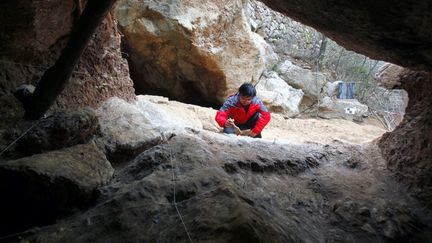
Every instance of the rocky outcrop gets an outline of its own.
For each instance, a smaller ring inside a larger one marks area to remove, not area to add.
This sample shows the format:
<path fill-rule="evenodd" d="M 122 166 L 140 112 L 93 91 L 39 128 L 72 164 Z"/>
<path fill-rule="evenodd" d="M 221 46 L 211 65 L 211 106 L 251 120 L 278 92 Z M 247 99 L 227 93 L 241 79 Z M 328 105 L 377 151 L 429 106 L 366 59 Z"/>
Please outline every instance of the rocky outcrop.
<path fill-rule="evenodd" d="M 154 96 L 145 96 L 139 95 L 136 102 L 130 103 L 115 97 L 108 100 L 96 111 L 101 128 L 101 137 L 99 140 L 105 147 L 108 159 L 112 162 L 117 163 L 129 161 L 145 150 L 158 144 L 165 143 L 168 139 L 176 134 L 183 134 L 204 129 L 218 132 L 219 130 L 214 121 L 215 111 L 198 106 L 182 104 L 174 101 L 170 101 L 166 98 Z"/>
<path fill-rule="evenodd" d="M 81 14 L 83 1 L 70 0 L 64 1 L 35 1 L 31 2 L 22 0 L 2 2 L 0 6 L 0 17 L 2 24 L 0 28 L 0 40 L 2 44 L 0 48 L 0 95 L 10 94 L 21 84 L 36 84 L 43 74 L 56 60 L 65 45 L 72 27 Z M 98 29 L 86 49 L 72 75 L 66 88 L 57 100 L 53 109 L 64 108 L 78 108 L 88 106 L 97 106 L 109 97 L 116 96 L 129 100 L 134 100 L 134 93 L 133 84 L 129 77 L 129 72 L 127 64 L 120 54 L 120 36 L 117 30 L 116 22 L 110 15 Z"/>
<path fill-rule="evenodd" d="M 431 179 L 432 169 L 432 97 L 432 74 L 429 72 L 419 72 L 407 71 L 401 75 L 399 80 L 410 95 L 408 105 L 404 119 L 396 128 L 393 132 L 384 134 L 379 143 L 384 155 L 388 161 L 388 165 L 395 173 L 412 187 L 412 191 L 415 195 L 424 200 L 428 207 L 432 209 L 432 183 Z"/>
<path fill-rule="evenodd" d="M 321 98 L 323 90 L 327 81 L 325 76 L 319 72 L 314 72 L 310 70 L 302 68 L 298 66 L 287 60 L 285 60 L 277 65 L 276 70 L 275 70 L 283 80 L 285 80 L 288 84 L 297 89 L 301 89 L 304 93 L 303 106 L 308 107 L 317 102 Z"/>
<path fill-rule="evenodd" d="M 377 60 L 383 60 L 403 66 L 421 69 L 432 69 L 432 50 L 430 46 L 432 37 L 424 33 L 431 33 L 431 26 L 425 23 L 432 23 L 432 7 L 428 1 L 418 1 L 404 0 L 396 2 L 380 1 L 368 1 L 367 3 L 355 1 L 346 1 L 342 3 L 336 0 L 326 0 L 317 2 L 312 0 L 303 1 L 289 0 L 261 0 L 271 8 L 307 25 L 314 27 L 346 48 L 368 56 Z"/>
<path fill-rule="evenodd" d="M 103 153 L 98 148 L 93 141 L 84 145 L 79 145 L 65 149 L 6 162 L 0 164 L 0 191 L 4 195 L 0 201 L 1 222 L 2 226 L 0 232 L 3 235 L 21 231 L 28 227 L 53 223 L 55 219 L 69 213 L 78 208 L 85 208 L 95 201 L 99 195 L 98 187 L 108 182 L 113 174 L 113 169 Z"/>
<path fill-rule="evenodd" d="M 257 81 L 265 66 L 263 53 L 248 26 L 243 11 L 243 2 L 239 0 L 209 1 L 177 1 L 169 3 L 154 1 L 134 1 L 120 1 L 117 8 L 117 15 L 121 29 L 125 36 L 124 40 L 130 63 L 132 76 L 139 92 L 155 93 L 182 101 L 203 104 L 221 104 L 228 95 L 236 91 L 241 84 L 252 80 Z"/>
<path fill-rule="evenodd" d="M 392 64 L 388 63 L 386 64 L 385 64 L 381 67 L 380 68 L 375 75 L 375 80 L 382 86 L 387 89 L 392 89 L 400 87 L 401 85 L 399 76 L 405 72 L 406 70 L 405 68 Z"/>
<path fill-rule="evenodd" d="M 376 242 L 387 241 L 403 241 L 409 239 L 421 238 L 422 234 L 418 230 L 423 228 L 424 216 L 411 208 L 411 202 L 384 170 L 384 162 L 375 149 L 355 146 L 326 146 L 315 144 L 294 145 L 290 144 L 276 144 L 272 142 L 247 138 L 234 139 L 230 136 L 224 136 L 201 131 L 194 134 L 181 134 L 170 139 L 167 143 L 156 146 L 142 153 L 117 173 L 113 183 L 103 188 L 100 203 L 86 212 L 69 218 L 49 227 L 34 230 L 24 238 L 30 241 L 37 239 L 44 242 L 67 241 L 71 239 L 84 242 L 122 241 L 126 238 L 130 241 L 157 242 L 162 241 L 172 242 L 201 241 L 226 242 L 260 242 L 273 241 L 277 242 L 322 241 L 336 242 L 345 240 Z"/>
<path fill-rule="evenodd" d="M 151 147 L 161 143 L 166 140 L 162 130 L 152 127 L 150 119 L 152 119 L 152 116 L 147 116 L 142 112 L 150 112 L 147 110 L 142 110 L 134 105 L 115 97 L 113 97 L 105 102 L 96 112 L 100 123 L 102 135 L 100 141 L 104 145 L 108 159 L 114 163 L 118 163 L 127 161 L 134 157 L 143 151 Z"/>
<path fill-rule="evenodd" d="M 302 100 L 304 94 L 301 89 L 295 89 L 289 85 L 284 80 L 280 78 L 276 72 L 267 72 L 260 80 L 256 87 L 258 95 L 269 109 L 270 111 L 280 113 L 288 117 L 294 117 L 300 115 L 299 107 Z"/>

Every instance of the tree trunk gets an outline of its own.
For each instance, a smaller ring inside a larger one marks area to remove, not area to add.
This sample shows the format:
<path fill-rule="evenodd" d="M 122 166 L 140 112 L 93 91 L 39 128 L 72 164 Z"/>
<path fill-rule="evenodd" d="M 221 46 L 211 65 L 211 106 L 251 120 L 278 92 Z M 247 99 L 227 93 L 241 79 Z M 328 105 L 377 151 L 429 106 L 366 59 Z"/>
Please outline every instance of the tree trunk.
<path fill-rule="evenodd" d="M 26 111 L 25 116 L 26 119 L 35 120 L 43 116 L 44 114 L 51 106 L 67 84 L 73 70 L 86 47 L 90 39 L 95 32 L 97 28 L 109 11 L 116 0 L 88 0 L 83 12 L 77 24 L 73 28 L 70 38 L 66 46 L 63 50 L 59 58 L 54 65 L 45 72 L 38 84 L 32 97 L 30 102 L 24 105 Z"/>

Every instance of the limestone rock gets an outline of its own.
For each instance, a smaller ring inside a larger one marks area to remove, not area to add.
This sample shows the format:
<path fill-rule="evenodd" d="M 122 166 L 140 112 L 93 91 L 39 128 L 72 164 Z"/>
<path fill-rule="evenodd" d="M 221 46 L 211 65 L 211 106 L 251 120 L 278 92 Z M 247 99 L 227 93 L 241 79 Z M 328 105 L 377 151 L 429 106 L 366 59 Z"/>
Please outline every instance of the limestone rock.
<path fill-rule="evenodd" d="M 170 2 L 148 1 L 144 2 L 135 0 L 131 1 L 124 0 L 119 2 L 116 11 L 120 26 L 125 36 L 125 43 L 130 56 L 131 72 L 139 92 L 155 91 L 178 100 L 196 103 L 221 103 L 230 94 L 236 91 L 242 83 L 258 79 L 265 66 L 264 59 L 248 25 L 243 12 L 243 2 L 239 0 L 209 1 L 178 1 Z"/>
<path fill-rule="evenodd" d="M 260 81 L 256 87 L 258 95 L 268 107 L 271 111 L 281 113 L 291 117 L 295 116 L 299 114 L 299 106 L 302 100 L 303 96 L 303 91 L 299 89 L 294 89 L 283 80 L 274 72 L 270 72 L 265 75 Z"/>
<path fill-rule="evenodd" d="M 151 116 L 154 111 L 149 109 L 145 110 L 140 109 L 132 103 L 129 103 L 116 97 L 108 99 L 96 112 L 101 128 L 101 133 L 102 135 L 100 140 L 105 147 L 108 159 L 113 162 L 122 162 L 127 161 L 148 148 L 163 142 L 165 139 L 160 129 L 152 125 Z"/>
<path fill-rule="evenodd" d="M 304 95 L 314 101 L 318 100 L 321 94 L 321 92 L 326 83 L 326 78 L 323 74 L 314 72 L 310 70 L 301 68 L 301 67 L 294 65 L 291 61 L 285 60 L 277 66 L 276 71 L 282 79 L 286 81 L 290 85 L 295 88 L 300 89 L 304 92 Z"/>
<path fill-rule="evenodd" d="M 114 171 L 104 154 L 93 142 L 59 150 L 6 162 L 0 164 L 0 191 L 5 195 L 0 202 L 0 209 L 2 217 L 0 219 L 2 226 L 1 233 L 12 233 L 16 231 L 21 231 L 27 227 L 51 223 L 57 218 L 71 212 L 74 208 L 85 208 L 95 201 L 99 194 L 97 188 L 107 183 L 111 178 Z"/>

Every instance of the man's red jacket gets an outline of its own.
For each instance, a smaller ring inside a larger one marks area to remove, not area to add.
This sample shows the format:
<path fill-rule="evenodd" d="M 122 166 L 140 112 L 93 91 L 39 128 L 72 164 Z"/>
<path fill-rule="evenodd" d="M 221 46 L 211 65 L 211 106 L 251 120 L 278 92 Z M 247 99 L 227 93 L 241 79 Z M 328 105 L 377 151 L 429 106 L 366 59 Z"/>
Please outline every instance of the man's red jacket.
<path fill-rule="evenodd" d="M 255 134 L 260 134 L 263 129 L 271 119 L 270 113 L 261 100 L 256 96 L 253 99 L 249 107 L 247 113 L 243 106 L 240 102 L 240 95 L 241 94 L 237 93 L 231 96 L 225 101 L 223 105 L 217 113 L 215 119 L 220 126 L 223 128 L 228 118 L 233 118 L 236 124 L 243 124 L 257 112 L 260 112 L 260 117 L 252 130 Z"/>

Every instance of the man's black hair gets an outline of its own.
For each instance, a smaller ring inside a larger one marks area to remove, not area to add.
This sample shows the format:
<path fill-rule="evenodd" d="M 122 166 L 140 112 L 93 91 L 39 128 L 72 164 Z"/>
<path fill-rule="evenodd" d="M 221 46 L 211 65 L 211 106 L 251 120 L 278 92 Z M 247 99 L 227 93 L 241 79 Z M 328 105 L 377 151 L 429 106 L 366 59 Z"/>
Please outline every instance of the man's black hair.
<path fill-rule="evenodd" d="M 239 91 L 240 95 L 245 96 L 255 97 L 256 95 L 256 90 L 252 83 L 244 83 L 240 86 Z"/>

